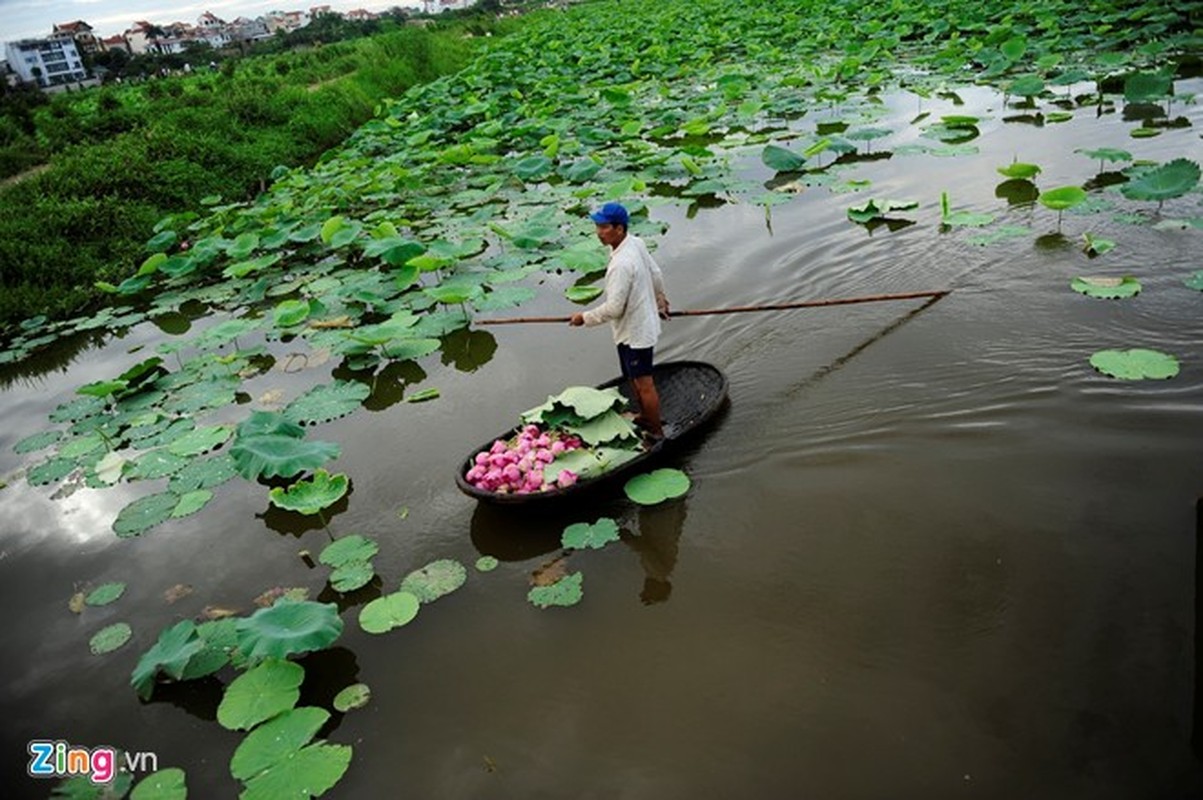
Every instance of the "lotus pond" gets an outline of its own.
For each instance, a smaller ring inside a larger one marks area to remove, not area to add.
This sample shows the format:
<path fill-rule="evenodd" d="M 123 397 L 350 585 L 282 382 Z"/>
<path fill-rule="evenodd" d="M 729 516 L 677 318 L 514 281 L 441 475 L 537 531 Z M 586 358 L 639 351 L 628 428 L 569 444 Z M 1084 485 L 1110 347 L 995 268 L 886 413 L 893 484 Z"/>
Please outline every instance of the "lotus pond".
<path fill-rule="evenodd" d="M 272 190 L 250 205 L 205 198 L 206 213 L 165 220 L 107 310 L 65 323 L 31 319 L 2 356 L 0 578 L 9 618 L 1 680 L 5 796 L 89 795 L 90 786 L 26 776 L 31 739 L 155 755 L 159 771 L 136 769 L 112 785 L 140 797 L 356 797 L 1139 797 L 1203 793 L 1197 738 L 1196 506 L 1203 493 L 1203 367 L 1198 356 L 1203 298 L 1203 117 L 1189 14 L 1141 12 L 1117 27 L 1104 13 L 1048 3 L 1000 17 L 965 4 L 957 32 L 902 6 L 820 18 L 786 4 L 707 1 L 640 10 L 626 36 L 603 25 L 609 2 L 546 16 L 457 77 L 413 90 L 309 172 L 280 173 Z M 653 244 L 677 310 L 940 289 L 943 299 L 670 320 L 657 357 L 711 361 L 731 378 L 731 404 L 712 429 L 633 489 L 537 515 L 477 504 L 456 490 L 453 474 L 469 453 L 569 386 L 596 385 L 617 371 L 607 332 L 546 325 L 486 327 L 483 317 L 568 313 L 596 295 L 605 261 L 585 212 L 612 197 L 629 202 L 636 231 Z"/>

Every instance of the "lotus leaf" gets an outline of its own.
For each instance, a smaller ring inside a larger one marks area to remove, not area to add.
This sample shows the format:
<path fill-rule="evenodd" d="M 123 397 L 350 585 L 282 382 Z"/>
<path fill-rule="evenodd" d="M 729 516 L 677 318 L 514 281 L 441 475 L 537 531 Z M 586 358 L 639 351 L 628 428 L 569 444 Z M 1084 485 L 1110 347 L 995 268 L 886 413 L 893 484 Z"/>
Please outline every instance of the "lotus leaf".
<path fill-rule="evenodd" d="M 1172 75 L 1161 73 L 1146 73 L 1136 72 L 1127 76 L 1124 82 L 1124 94 L 1125 100 L 1131 103 L 1139 103 L 1162 98 L 1168 96 L 1172 89 Z"/>
<path fill-rule="evenodd" d="M 51 792 L 50 797 L 55 800 L 121 800 L 129 790 L 133 780 L 132 772 L 116 771 L 112 780 L 106 784 L 94 784 L 90 775 L 76 775 L 59 782 Z M 122 756 L 118 755 L 118 764 Z"/>
<path fill-rule="evenodd" d="M 415 360 L 437 351 L 441 344 L 437 339 L 429 338 L 416 338 L 394 340 L 383 347 L 383 351 L 388 358 L 396 361 Z"/>
<path fill-rule="evenodd" d="M 399 592 L 406 592 L 414 596 L 422 603 L 429 603 L 458 589 L 465 583 L 467 576 L 466 569 L 459 562 L 449 559 L 435 560 L 422 568 L 409 573 L 402 581 L 399 587 Z"/>
<path fill-rule="evenodd" d="M 124 592 L 126 584 L 122 582 L 108 582 L 97 587 L 87 594 L 85 598 L 85 603 L 90 606 L 102 606 L 110 604 L 120 598 Z"/>
<path fill-rule="evenodd" d="M 1136 278 L 1129 276 L 1119 278 L 1085 277 L 1075 277 L 1070 284 L 1073 290 L 1091 297 L 1103 299 L 1115 299 L 1132 297 L 1139 293 L 1142 287 L 1140 283 Z"/>
<path fill-rule="evenodd" d="M 374 566 L 368 561 L 350 561 L 339 566 L 330 573 L 330 584 L 333 589 L 341 593 L 348 593 L 366 586 L 375 576 Z"/>
<path fill-rule="evenodd" d="M 553 161 L 545 155 L 535 155 L 520 160 L 513 167 L 514 174 L 524 182 L 539 181 L 549 176 L 553 168 Z"/>
<path fill-rule="evenodd" d="M 566 299 L 576 303 L 588 303 L 595 299 L 603 293 L 604 287 L 592 285 L 579 285 L 568 287 L 564 293 Z"/>
<path fill-rule="evenodd" d="M 1093 159 L 1112 162 L 1131 161 L 1134 156 L 1129 152 L 1124 150 L 1113 148 L 1100 148 L 1096 149 L 1078 149 L 1074 151 Z"/>
<path fill-rule="evenodd" d="M 339 781 L 349 766 L 352 756 L 351 746 L 316 743 L 288 755 L 275 765 L 246 782 L 245 791 L 240 794 L 240 800 L 277 800 L 281 798 L 303 798 L 322 795 Z"/>
<path fill-rule="evenodd" d="M 543 609 L 554 606 L 563 607 L 569 607 L 579 603 L 583 596 L 583 573 L 575 572 L 548 586 L 533 586 L 528 593 L 528 601 L 535 606 Z"/>
<path fill-rule="evenodd" d="M 1039 76 L 1033 75 L 1026 75 L 1018 78 L 1009 85 L 1008 90 L 1010 94 L 1028 98 L 1036 96 L 1042 93 L 1045 89 L 1045 83 Z"/>
<path fill-rule="evenodd" d="M 336 381 L 335 383 L 316 386 L 289 404 L 283 411 L 284 417 L 301 424 L 313 424 L 327 422 L 347 415 L 356 410 L 371 393 L 371 388 L 361 383 L 342 381 Z"/>
<path fill-rule="evenodd" d="M 289 661 L 277 660 L 267 660 L 250 669 L 235 679 L 226 689 L 217 710 L 217 721 L 225 728 L 231 730 L 247 730 L 292 708 L 300 696 L 299 688 L 304 678 L 304 669 L 299 665 Z"/>
<path fill-rule="evenodd" d="M 767 166 L 777 172 L 794 172 L 802 170 L 806 162 L 806 158 L 780 146 L 770 144 L 765 147 L 761 154 L 761 160 Z"/>
<path fill-rule="evenodd" d="M 131 684 L 143 700 L 150 699 L 156 674 L 161 670 L 172 678 L 180 679 L 189 660 L 202 650 L 206 644 L 197 636 L 197 626 L 190 620 L 184 620 L 162 631 L 156 643 L 140 658 L 131 675 Z"/>
<path fill-rule="evenodd" d="M 367 561 L 374 557 L 379 549 L 378 544 L 372 540 L 357 534 L 353 534 L 338 539 L 325 547 L 319 556 L 319 562 L 332 567 L 338 567 L 354 561 Z"/>
<path fill-rule="evenodd" d="M 305 601 L 280 600 L 270 607 L 258 610 L 250 617 L 237 621 L 238 651 L 252 663 L 267 658 L 284 658 L 291 655 L 302 654 L 327 647 L 341 635 L 343 624 L 336 605 Z"/>
<path fill-rule="evenodd" d="M 185 493 L 181 496 L 177 505 L 171 514 L 171 518 L 181 518 L 195 513 L 205 506 L 213 496 L 212 492 L 206 489 L 200 489 Z"/>
<path fill-rule="evenodd" d="M 543 413 L 552 411 L 556 405 L 571 409 L 583 420 L 589 420 L 599 416 L 612 409 L 625 407 L 627 400 L 616 388 L 598 389 L 585 386 L 573 386 L 567 388 L 558 395 L 550 396 L 544 404 L 522 414 L 522 420 L 526 423 L 544 422 Z"/>
<path fill-rule="evenodd" d="M 196 633 L 203 646 L 187 662 L 183 668 L 181 678 L 185 680 L 191 680 L 215 673 L 229 663 L 237 645 L 237 618 L 227 617 L 205 622 L 196 627 Z M 245 666 L 245 660 L 239 656 L 238 666 Z"/>
<path fill-rule="evenodd" d="M 508 286 L 492 289 L 482 297 L 477 298 L 473 300 L 474 307 L 480 311 L 493 311 L 516 307 L 521 305 L 537 296 L 537 292 L 529 287 Z"/>
<path fill-rule="evenodd" d="M 324 469 L 319 468 L 309 480 L 298 481 L 287 488 L 273 487 L 269 493 L 271 503 L 283 509 L 303 514 L 315 514 L 335 503 L 346 494 L 348 487 L 348 477 L 343 473 L 332 475 Z"/>
<path fill-rule="evenodd" d="M 193 461 L 172 476 L 168 484 L 168 490 L 180 495 L 202 489 L 211 489 L 231 479 L 237 474 L 233 459 L 228 453 Z"/>
<path fill-rule="evenodd" d="M 683 496 L 689 490 L 691 483 L 687 475 L 679 470 L 671 469 L 660 469 L 636 476 L 627 481 L 624 491 L 628 498 L 641 505 L 654 505 L 666 500 Z"/>
<path fill-rule="evenodd" d="M 164 410 L 182 414 L 188 414 L 235 404 L 237 392 L 241 387 L 241 382 L 236 376 L 212 378 L 184 387 L 174 394 L 164 406 Z M 195 427 L 193 419 L 181 419 L 173 423 L 173 427 L 188 423 L 181 428 L 183 433 Z"/>
<path fill-rule="evenodd" d="M 596 243 L 591 241 L 582 241 L 563 250 L 558 256 L 567 268 L 587 274 L 605 271 L 608 261 L 608 257 Z"/>
<path fill-rule="evenodd" d="M 1199 183 L 1201 172 L 1199 164 L 1183 158 L 1179 158 L 1152 169 L 1120 187 L 1121 193 L 1128 199 L 1162 201 L 1182 196 L 1191 191 Z"/>
<path fill-rule="evenodd" d="M 294 327 L 304 322 L 310 314 L 310 302 L 303 300 L 284 300 L 276 306 L 273 313 L 273 320 L 276 327 Z"/>
<path fill-rule="evenodd" d="M 1043 192 L 1039 195 L 1038 200 L 1044 206 L 1052 210 L 1061 211 L 1071 208 L 1087 200 L 1087 193 L 1079 186 L 1065 186 Z"/>
<path fill-rule="evenodd" d="M 367 704 L 371 696 L 370 687 L 363 683 L 357 683 L 346 687 L 338 692 L 333 701 L 333 705 L 336 710 L 343 713 L 353 709 L 361 708 Z"/>
<path fill-rule="evenodd" d="M 428 388 L 406 397 L 407 403 L 418 403 L 440 398 L 440 391 L 435 388 Z"/>
<path fill-rule="evenodd" d="M 1152 127 L 1138 127 L 1131 130 L 1129 135 L 1133 138 L 1141 139 L 1146 138 L 1153 138 L 1161 135 L 1162 131 L 1160 129 Z"/>
<path fill-rule="evenodd" d="M 103 412 L 105 408 L 105 403 L 102 399 L 94 397 L 82 397 L 69 403 L 60 405 L 48 416 L 51 422 L 76 422 Z"/>
<path fill-rule="evenodd" d="M 123 622 L 118 622 L 101 629 L 90 639 L 89 646 L 92 653 L 96 655 L 100 655 L 115 651 L 127 643 L 132 636 L 132 630 L 128 624 Z"/>
<path fill-rule="evenodd" d="M 341 449 L 337 444 L 317 441 L 307 442 L 294 435 L 280 433 L 237 437 L 230 451 L 238 474 L 249 480 L 259 477 L 292 477 L 300 473 L 318 468 L 326 462 L 339 456 Z"/>
<path fill-rule="evenodd" d="M 1095 237 L 1088 232 L 1083 235 L 1085 244 L 1083 250 L 1087 253 L 1092 256 L 1102 255 L 1114 249 L 1117 245 L 1114 241 Z"/>
<path fill-rule="evenodd" d="M 62 431 L 56 430 L 48 430 L 42 432 L 33 434 L 22 439 L 15 444 L 13 448 L 14 452 L 18 454 L 25 454 L 44 449 L 57 442 L 63 437 Z"/>
<path fill-rule="evenodd" d="M 424 289 L 424 293 L 438 302 L 448 304 L 459 304 L 473 301 L 484 295 L 483 290 L 479 285 L 458 283 L 459 284 L 446 283 Z"/>
<path fill-rule="evenodd" d="M 104 485 L 113 485 L 119 481 L 128 462 L 123 456 L 116 452 L 109 452 L 94 465 L 94 473 L 98 481 Z"/>
<path fill-rule="evenodd" d="M 1006 177 L 1016 179 L 1030 179 L 1035 177 L 1043 170 L 1038 165 L 1019 162 L 1014 162 L 1004 167 L 997 168 L 997 172 Z"/>
<path fill-rule="evenodd" d="M 308 744 L 330 717 L 329 711 L 316 707 L 301 707 L 287 710 L 251 731 L 235 750 L 230 762 L 230 774 L 237 779 L 245 781 L 273 767 Z"/>
<path fill-rule="evenodd" d="M 172 767 L 160 770 L 150 774 L 140 780 L 130 793 L 129 800 L 183 800 L 187 797 L 186 778 L 184 770 Z"/>
<path fill-rule="evenodd" d="M 583 523 L 575 523 L 565 528 L 562 534 L 561 543 L 565 548 L 580 549 L 600 549 L 610 542 L 619 541 L 619 528 L 615 521 L 609 518 L 603 517 L 593 524 Z"/>
<path fill-rule="evenodd" d="M 1203 291 L 1203 271 L 1197 271 L 1183 281 L 1186 287 L 1199 291 Z"/>
<path fill-rule="evenodd" d="M 847 211 L 847 216 L 855 223 L 863 224 L 878 218 L 886 218 L 890 212 L 915 209 L 920 204 L 916 201 L 904 200 L 895 201 L 887 199 L 871 198 L 862 204 L 850 206 Z"/>
<path fill-rule="evenodd" d="M 172 475 L 179 471 L 189 463 L 187 459 L 166 450 L 152 450 L 147 452 L 132 463 L 128 471 L 128 475 L 131 480 L 151 480 Z"/>
<path fill-rule="evenodd" d="M 359 616 L 360 627 L 367 633 L 381 634 L 409 623 L 416 617 L 421 604 L 417 597 L 408 592 L 399 591 L 373 600 L 361 609 Z"/>
<path fill-rule="evenodd" d="M 201 455 L 217 448 L 226 442 L 233 433 L 233 427 L 229 425 L 218 425 L 193 429 L 171 443 L 168 447 L 169 452 L 178 456 L 191 457 Z"/>
<path fill-rule="evenodd" d="M 1173 356 L 1157 351 L 1145 349 L 1131 349 L 1126 351 L 1116 350 L 1106 350 L 1097 352 L 1091 356 L 1090 363 L 1097 370 L 1109 376 L 1123 380 L 1166 379 L 1176 376 L 1179 371 L 1179 363 Z"/>
<path fill-rule="evenodd" d="M 112 525 L 113 529 L 119 537 L 124 538 L 138 535 L 168 519 L 179 504 L 179 496 L 171 492 L 162 492 L 140 498 L 126 505 L 118 514 Z"/>
<path fill-rule="evenodd" d="M 60 480 L 68 475 L 76 469 L 76 461 L 58 458 L 52 458 L 28 470 L 26 477 L 30 485 L 37 486 L 45 485 Z"/>
<path fill-rule="evenodd" d="M 106 381 L 98 381 L 87 384 L 78 388 L 75 393 L 87 396 L 101 398 L 107 397 L 126 388 L 128 384 L 124 381 L 118 380 L 110 380 Z"/>
<path fill-rule="evenodd" d="M 479 572 L 489 572 L 495 570 L 499 565 L 498 559 L 492 556 L 483 556 L 476 560 L 475 567 Z"/>

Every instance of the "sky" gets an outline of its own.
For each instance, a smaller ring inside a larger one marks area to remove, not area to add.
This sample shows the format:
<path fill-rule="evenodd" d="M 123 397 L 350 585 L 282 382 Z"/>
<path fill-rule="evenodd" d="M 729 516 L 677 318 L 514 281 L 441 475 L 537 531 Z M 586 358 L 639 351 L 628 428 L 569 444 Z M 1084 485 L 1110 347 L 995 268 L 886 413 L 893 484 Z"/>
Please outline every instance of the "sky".
<path fill-rule="evenodd" d="M 96 35 L 107 37 L 123 32 L 139 19 L 160 25 L 178 21 L 194 24 L 201 14 L 208 10 L 226 22 L 241 16 L 254 17 L 269 11 L 306 10 L 315 5 L 329 5 L 333 10 L 344 11 L 361 8 L 371 11 L 381 11 L 394 6 L 420 6 L 419 0 L 202 0 L 174 3 L 167 0 L 0 0 L 0 43 L 27 38 L 42 38 L 49 35 L 54 24 L 82 20 L 92 26 Z"/>

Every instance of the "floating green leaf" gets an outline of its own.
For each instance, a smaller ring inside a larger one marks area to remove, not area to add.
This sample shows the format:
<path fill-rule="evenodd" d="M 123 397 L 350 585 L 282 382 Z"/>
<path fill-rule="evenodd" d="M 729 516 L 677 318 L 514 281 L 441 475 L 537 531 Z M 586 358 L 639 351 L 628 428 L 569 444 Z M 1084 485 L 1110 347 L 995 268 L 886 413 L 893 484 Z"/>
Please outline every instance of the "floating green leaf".
<path fill-rule="evenodd" d="M 1031 98 L 1040 94 L 1045 90 L 1045 83 L 1039 76 L 1033 75 L 1026 75 L 1018 78 L 1011 83 L 1008 87 L 1008 92 L 1014 95 Z"/>
<path fill-rule="evenodd" d="M 571 574 L 548 586 L 533 586 L 528 593 L 528 601 L 539 608 L 558 607 L 569 607 L 579 603 L 583 596 L 583 575 L 580 571 Z"/>
<path fill-rule="evenodd" d="M 226 482 L 237 474 L 232 457 L 228 454 L 221 454 L 212 457 L 193 461 L 171 477 L 167 488 L 172 492 L 182 495 L 195 490 L 210 489 Z"/>
<path fill-rule="evenodd" d="M 1071 208 L 1087 200 L 1087 192 L 1079 186 L 1065 186 L 1042 192 L 1037 199 L 1044 206 L 1052 210 L 1061 211 Z"/>
<path fill-rule="evenodd" d="M 624 491 L 628 498 L 641 505 L 651 505 L 682 496 L 689 490 L 691 483 L 687 475 L 679 470 L 666 468 L 635 476 L 625 483 Z"/>
<path fill-rule="evenodd" d="M 603 293 L 604 287 L 593 285 L 575 285 L 567 288 L 564 293 L 566 299 L 576 303 L 587 303 L 592 301 Z"/>
<path fill-rule="evenodd" d="M 101 629 L 90 639 L 89 646 L 93 654 L 100 655 L 115 651 L 126 644 L 132 636 L 132 629 L 127 623 L 118 622 Z"/>
<path fill-rule="evenodd" d="M 314 387 L 288 405 L 282 413 L 286 418 L 301 424 L 313 424 L 327 422 L 347 415 L 355 411 L 371 393 L 370 387 L 359 382 L 337 381 L 332 384 L 325 384 Z"/>
<path fill-rule="evenodd" d="M 406 401 L 410 403 L 418 403 L 440 398 L 440 391 L 436 388 L 429 388 L 415 393 L 406 397 Z"/>
<path fill-rule="evenodd" d="M 340 565 L 331 572 L 330 579 L 330 585 L 336 591 L 343 593 L 354 591 L 368 584 L 375 575 L 375 569 L 369 561 L 349 561 Z"/>
<path fill-rule="evenodd" d="M 997 167 L 997 172 L 1006 177 L 1016 179 L 1031 179 L 1038 175 L 1042 170 L 1040 166 L 1033 164 L 1019 162 L 1015 161 L 1005 167 Z"/>
<path fill-rule="evenodd" d="M 1172 74 L 1135 72 L 1126 77 L 1124 83 L 1124 96 L 1126 101 L 1133 103 L 1147 102 L 1165 97 L 1170 93 L 1172 86 Z"/>
<path fill-rule="evenodd" d="M 304 679 L 304 671 L 301 666 L 292 662 L 279 660 L 268 660 L 250 669 L 235 679 L 226 689 L 217 710 L 217 721 L 225 728 L 231 730 L 247 730 L 293 707 L 300 696 L 299 687 Z"/>
<path fill-rule="evenodd" d="M 1203 291 L 1203 271 L 1197 271 L 1183 281 L 1184 285 L 1197 291 Z"/>
<path fill-rule="evenodd" d="M 205 488 L 188 492 L 180 496 L 178 504 L 171 514 L 171 518 L 181 518 L 196 513 L 212 499 L 213 493 Z"/>
<path fill-rule="evenodd" d="M 152 450 L 145 453 L 130 464 L 126 475 L 132 480 L 151 480 L 169 476 L 183 469 L 188 463 L 188 459 L 167 450 Z"/>
<path fill-rule="evenodd" d="M 778 172 L 793 172 L 801 170 L 806 162 L 806 158 L 780 146 L 770 144 L 765 147 L 761 154 L 761 160 L 768 167 Z"/>
<path fill-rule="evenodd" d="M 300 707 L 288 709 L 251 731 L 235 750 L 230 762 L 230 774 L 237 779 L 245 781 L 275 766 L 305 746 L 329 719 L 330 715 L 325 709 L 316 707 Z"/>
<path fill-rule="evenodd" d="M 1139 293 L 1143 287 L 1136 278 L 1129 276 L 1119 278 L 1097 277 L 1075 277 L 1070 284 L 1073 290 L 1091 297 L 1103 299 L 1116 299 L 1132 297 Z"/>
<path fill-rule="evenodd" d="M 63 435 L 62 431 L 56 430 L 47 430 L 27 436 L 16 443 L 13 448 L 14 452 L 18 454 L 25 454 L 44 449 L 57 442 L 61 439 Z"/>
<path fill-rule="evenodd" d="M 1114 162 L 1130 161 L 1134 158 L 1130 152 L 1120 149 L 1104 147 L 1095 149 L 1077 149 L 1076 152 L 1096 160 Z"/>
<path fill-rule="evenodd" d="M 217 448 L 226 442 L 231 436 L 233 432 L 233 427 L 229 425 L 218 425 L 192 429 L 171 443 L 168 447 L 169 452 L 178 456 L 187 457 L 194 457 L 208 452 Z"/>
<path fill-rule="evenodd" d="M 171 767 L 154 772 L 141 779 L 131 792 L 128 800 L 183 800 L 187 797 L 186 778 L 184 770 L 179 768 Z"/>
<path fill-rule="evenodd" d="M 126 584 L 122 582 L 110 582 L 101 585 L 94 589 L 85 596 L 85 603 L 90 606 L 102 606 L 107 605 L 115 601 L 121 597 L 125 590 Z"/>
<path fill-rule="evenodd" d="M 1116 247 L 1116 243 L 1111 240 L 1095 237 L 1091 233 L 1087 232 L 1083 234 L 1084 244 L 1083 250 L 1090 256 L 1095 256 L 1102 255 L 1112 250 Z"/>
<path fill-rule="evenodd" d="M 435 560 L 422 568 L 409 573 L 401 582 L 399 590 L 413 595 L 422 603 L 429 603 L 456 590 L 465 583 L 467 575 L 466 569 L 457 561 L 449 559 Z"/>
<path fill-rule="evenodd" d="M 29 469 L 26 475 L 28 481 L 31 485 L 38 486 L 45 485 L 64 478 L 76 469 L 76 462 L 70 459 L 52 458 Z"/>
<path fill-rule="evenodd" d="M 408 592 L 399 591 L 370 601 L 359 613 L 360 627 L 367 633 L 381 634 L 409 623 L 416 617 L 421 604 L 417 597 Z"/>
<path fill-rule="evenodd" d="M 286 489 L 279 487 L 272 488 L 269 493 L 271 503 L 283 509 L 303 514 L 315 514 L 335 503 L 346 494 L 349 484 L 348 476 L 341 473 L 332 475 L 324 469 L 319 468 L 310 479 L 294 483 Z"/>
<path fill-rule="evenodd" d="M 479 572 L 489 572 L 495 570 L 499 565 L 498 559 L 492 556 L 483 556 L 476 560 L 475 567 Z"/>
<path fill-rule="evenodd" d="M 1179 158 L 1147 171 L 1120 187 L 1121 193 L 1128 199 L 1162 201 L 1182 196 L 1191 191 L 1200 181 L 1201 170 L 1199 164 L 1183 158 Z"/>
<path fill-rule="evenodd" d="M 258 610 L 250 617 L 237 621 L 238 650 L 251 662 L 267 658 L 282 658 L 326 648 L 342 634 L 343 624 L 336 605 L 305 601 L 280 600 L 270 607 Z"/>
<path fill-rule="evenodd" d="M 353 561 L 367 561 L 374 557 L 378 551 L 379 547 L 375 541 L 357 534 L 352 534 L 338 539 L 325 547 L 319 557 L 319 561 L 334 568 Z"/>
<path fill-rule="evenodd" d="M 111 527 L 119 537 L 124 538 L 138 535 L 168 519 L 179 504 L 179 496 L 171 492 L 162 492 L 143 497 L 128 504 L 119 512 Z"/>
<path fill-rule="evenodd" d="M 297 437 L 285 434 L 268 434 L 236 439 L 230 451 L 238 473 L 250 481 L 257 477 L 291 477 L 303 472 L 315 469 L 339 455 L 342 449 L 336 444 L 317 441 L 308 443 Z"/>
<path fill-rule="evenodd" d="M 282 798 L 304 798 L 321 795 L 335 785 L 345 773 L 350 763 L 353 753 L 351 746 L 315 743 L 287 756 L 275 765 L 246 782 L 245 791 L 240 794 L 240 800 L 278 800 Z"/>
<path fill-rule="evenodd" d="M 1124 380 L 1159 379 L 1173 378 L 1179 371 L 1179 363 L 1173 356 L 1157 351 L 1140 348 L 1127 350 L 1106 350 L 1097 352 L 1091 356 L 1090 363 L 1097 370 L 1109 376 Z"/>
<path fill-rule="evenodd" d="M 876 219 L 886 219 L 891 212 L 916 209 L 920 203 L 916 201 L 872 198 L 861 204 L 850 206 L 847 211 L 848 218 L 854 222 L 864 224 Z"/>
<path fill-rule="evenodd" d="M 348 686 L 338 692 L 333 699 L 334 710 L 344 713 L 350 710 L 360 708 L 366 705 L 370 699 L 371 694 L 370 687 L 363 683 L 357 683 Z"/>
<path fill-rule="evenodd" d="M 310 302 L 303 300 L 285 300 L 278 304 L 273 311 L 273 322 L 278 327 L 292 327 L 300 324 L 308 318 L 310 311 Z"/>
<path fill-rule="evenodd" d="M 161 670 L 169 676 L 178 680 L 182 677 L 189 660 L 204 649 L 206 643 L 197 636 L 197 626 L 190 620 L 184 620 L 162 631 L 156 643 L 140 658 L 131 675 L 131 684 L 142 699 L 150 699 L 156 674 Z"/>
<path fill-rule="evenodd" d="M 618 524 L 612 519 L 604 517 L 592 524 L 584 523 L 575 523 L 565 528 L 561 537 L 562 547 L 576 549 L 600 549 L 609 543 L 620 540 Z"/>

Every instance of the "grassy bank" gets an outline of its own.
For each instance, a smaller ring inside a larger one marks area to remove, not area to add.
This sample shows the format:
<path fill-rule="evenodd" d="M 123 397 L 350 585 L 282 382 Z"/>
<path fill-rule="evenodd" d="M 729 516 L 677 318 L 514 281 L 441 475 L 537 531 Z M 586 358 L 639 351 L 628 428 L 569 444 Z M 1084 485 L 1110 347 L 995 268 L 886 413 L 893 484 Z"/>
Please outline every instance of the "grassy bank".
<path fill-rule="evenodd" d="M 401 28 L 368 38 L 315 47 L 308 50 L 229 62 L 221 71 L 87 92 L 68 103 L 53 103 L 35 113 L 56 115 L 52 123 L 38 126 L 45 147 L 55 153 L 47 166 L 10 180 L 0 188 L 0 326 L 39 314 L 62 315 L 98 300 L 94 282 L 120 280 L 146 255 L 142 249 L 157 221 L 167 215 L 199 210 L 202 197 L 243 200 L 263 189 L 274 169 L 309 164 L 369 119 L 380 100 L 463 67 L 481 40 L 466 37 L 462 24 L 438 29 Z"/>

